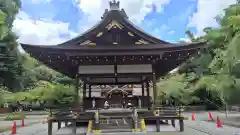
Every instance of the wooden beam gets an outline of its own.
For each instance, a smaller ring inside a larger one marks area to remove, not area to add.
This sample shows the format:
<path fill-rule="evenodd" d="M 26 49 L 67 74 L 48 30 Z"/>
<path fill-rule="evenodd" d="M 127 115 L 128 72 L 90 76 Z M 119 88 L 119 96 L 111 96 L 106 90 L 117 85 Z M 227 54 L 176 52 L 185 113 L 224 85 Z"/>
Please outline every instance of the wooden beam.
<path fill-rule="evenodd" d="M 135 84 L 140 84 L 143 82 L 114 82 L 116 83 L 106 82 L 101 83 L 99 82 L 100 83 L 92 82 L 87 82 L 88 84 L 95 85 L 122 85 Z"/>
<path fill-rule="evenodd" d="M 79 76 L 81 76 L 83 78 L 90 77 L 94 77 L 98 78 L 99 77 L 103 78 L 108 77 L 113 78 L 111 77 L 121 77 L 119 78 L 123 77 L 122 78 L 130 76 L 128 77 L 137 77 L 148 76 L 152 76 L 152 73 L 118 73 L 117 76 L 114 75 L 116 74 L 111 74 L 107 73 L 105 74 L 79 74 Z"/>

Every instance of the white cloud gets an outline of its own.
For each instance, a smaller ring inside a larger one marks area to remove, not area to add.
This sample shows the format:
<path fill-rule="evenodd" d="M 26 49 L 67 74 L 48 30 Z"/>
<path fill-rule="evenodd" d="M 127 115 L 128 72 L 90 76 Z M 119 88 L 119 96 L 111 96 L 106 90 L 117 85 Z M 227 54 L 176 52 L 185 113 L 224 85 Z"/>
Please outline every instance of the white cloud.
<path fill-rule="evenodd" d="M 167 33 L 169 34 L 174 34 L 175 32 L 176 31 L 172 30 Z"/>
<path fill-rule="evenodd" d="M 38 3 L 47 3 L 51 1 L 52 0 L 32 0 L 32 2 L 37 4 Z"/>
<path fill-rule="evenodd" d="M 170 0 L 119 0 L 120 2 L 120 8 L 124 8 L 125 11 L 132 21 L 139 23 L 144 20 L 144 17 L 149 13 L 152 11 L 153 7 L 152 5 L 155 5 L 157 13 L 158 12 L 162 12 L 163 10 L 163 6 L 169 3 Z M 79 8 L 85 13 L 89 22 L 95 22 L 100 19 L 100 18 L 104 12 L 105 9 L 109 9 L 109 1 L 107 0 L 76 0 L 79 4 Z"/>
<path fill-rule="evenodd" d="M 192 41 L 188 38 L 180 38 L 180 42 L 181 41 L 188 43 L 191 43 Z"/>
<path fill-rule="evenodd" d="M 78 33 L 73 32 L 69 28 L 69 23 L 63 22 L 58 22 L 51 20 L 42 19 L 40 20 L 36 20 L 32 19 L 29 15 L 22 11 L 21 11 L 16 19 L 14 23 L 13 31 L 15 31 L 19 37 L 18 41 L 22 43 L 33 44 L 38 44 L 42 45 L 57 44 L 65 41 L 73 37 L 77 36 Z M 144 20 L 144 17 L 153 10 L 153 4 L 157 12 L 162 12 L 164 5 L 169 3 L 169 0 L 133 0 L 129 1 L 125 0 L 120 0 L 120 8 L 124 8 L 126 12 L 132 21 L 139 23 Z M 80 31 L 86 30 L 90 27 L 94 25 L 100 18 L 102 16 L 105 9 L 109 9 L 109 0 L 74 0 L 78 2 L 78 6 L 84 13 L 84 18 L 78 22 L 81 26 Z M 52 0 L 32 0 L 33 3 L 38 3 L 42 2 L 46 3 Z M 62 38 L 62 35 L 69 35 L 69 37 Z"/>
<path fill-rule="evenodd" d="M 217 27 L 218 25 L 215 20 L 214 18 L 218 15 L 222 13 L 224 11 L 222 10 L 226 8 L 230 5 L 236 3 L 236 0 L 197 0 L 197 12 L 192 15 L 194 16 L 190 17 L 190 21 L 188 25 L 190 27 L 196 27 L 197 31 L 197 35 L 199 35 L 203 34 L 202 30 L 206 27 Z"/>
<path fill-rule="evenodd" d="M 72 37 L 76 36 L 76 33 L 72 32 L 74 31 L 69 30 L 69 24 L 64 22 L 59 22 L 51 20 L 41 19 L 43 20 L 34 20 L 24 12 L 21 11 L 18 15 L 18 16 L 14 22 L 13 26 L 13 30 L 19 37 L 18 41 L 22 43 L 32 44 L 47 45 L 51 45 L 58 44 L 67 40 Z"/>

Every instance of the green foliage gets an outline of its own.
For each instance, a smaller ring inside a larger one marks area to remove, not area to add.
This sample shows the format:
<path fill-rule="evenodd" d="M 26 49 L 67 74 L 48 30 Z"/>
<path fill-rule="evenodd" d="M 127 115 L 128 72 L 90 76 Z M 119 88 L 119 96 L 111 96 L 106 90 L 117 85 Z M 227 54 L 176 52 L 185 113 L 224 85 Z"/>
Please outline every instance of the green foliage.
<path fill-rule="evenodd" d="M 174 96 L 180 97 L 182 92 L 187 95 L 189 95 L 185 97 L 189 99 L 193 98 L 189 94 L 189 92 L 195 93 L 199 93 L 199 91 L 206 90 L 210 94 L 212 98 L 220 98 L 222 103 L 235 103 L 239 104 L 240 100 L 235 96 L 240 93 L 239 85 L 240 75 L 240 70 L 239 72 L 240 64 L 239 60 L 240 58 L 239 52 L 240 50 L 240 4 L 238 3 L 230 6 L 224 10 L 225 12 L 223 16 L 217 16 L 216 20 L 220 26 L 219 28 L 204 28 L 205 35 L 196 39 L 189 29 L 186 33 L 193 42 L 201 41 L 203 40 L 207 42 L 208 46 L 207 48 L 201 51 L 201 54 L 192 58 L 179 70 L 179 74 L 168 76 L 164 79 L 160 80 L 159 85 L 159 91 L 167 93 L 167 97 Z M 192 78 L 189 80 L 185 78 Z"/>
<path fill-rule="evenodd" d="M 50 108 L 58 107 L 71 106 L 74 104 L 75 100 L 75 95 L 74 87 L 72 86 L 68 86 L 60 84 L 54 84 L 47 82 L 43 81 L 39 81 L 37 86 L 33 89 L 24 92 L 10 93 L 9 92 L 3 93 L 3 102 L 12 103 L 14 103 L 18 101 L 21 103 L 21 102 L 36 103 L 40 103 L 40 104 L 37 108 L 41 106 L 43 108 L 47 107 L 45 108 L 52 107 Z"/>
<path fill-rule="evenodd" d="M 26 115 L 24 114 L 20 114 L 18 113 L 16 114 L 12 113 L 14 114 L 9 114 L 3 119 L 6 121 L 19 120 L 25 119 L 26 117 Z"/>
<path fill-rule="evenodd" d="M 17 37 L 15 35 L 12 31 L 12 25 L 15 17 L 18 12 L 20 7 L 21 7 L 21 2 L 18 0 L 1 0 L 0 3 L 0 42 L 5 45 L 6 51 L 2 57 L 6 57 L 5 58 L 1 58 L 1 62 L 4 66 L 4 70 L 1 70 L 0 73 L 1 75 L 0 80 L 2 80 L 1 85 L 8 87 L 10 90 L 14 91 L 17 89 L 22 89 L 21 80 L 22 66 L 20 61 L 21 57 L 18 50 L 18 44 L 16 41 Z"/>
<path fill-rule="evenodd" d="M 157 89 L 158 88 L 160 92 L 158 96 L 160 96 L 162 100 L 163 99 L 174 99 L 178 104 L 182 104 L 186 105 L 194 101 L 197 101 L 198 99 L 197 97 L 193 96 L 193 92 L 194 92 L 191 88 L 191 87 L 188 81 L 186 80 L 190 80 L 194 78 L 194 76 L 188 76 L 188 79 L 186 75 L 187 74 L 175 74 L 173 75 L 168 77 L 164 79 L 160 79 L 160 81 L 157 85 Z"/>

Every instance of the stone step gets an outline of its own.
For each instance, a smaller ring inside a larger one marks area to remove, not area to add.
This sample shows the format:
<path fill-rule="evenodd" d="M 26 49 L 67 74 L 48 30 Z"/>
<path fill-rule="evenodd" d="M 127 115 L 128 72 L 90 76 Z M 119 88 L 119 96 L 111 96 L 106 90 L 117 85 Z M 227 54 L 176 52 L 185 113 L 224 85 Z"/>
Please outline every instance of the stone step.
<path fill-rule="evenodd" d="M 106 130 L 101 130 L 101 133 L 110 133 L 123 132 L 132 132 L 132 129 L 108 129 Z"/>

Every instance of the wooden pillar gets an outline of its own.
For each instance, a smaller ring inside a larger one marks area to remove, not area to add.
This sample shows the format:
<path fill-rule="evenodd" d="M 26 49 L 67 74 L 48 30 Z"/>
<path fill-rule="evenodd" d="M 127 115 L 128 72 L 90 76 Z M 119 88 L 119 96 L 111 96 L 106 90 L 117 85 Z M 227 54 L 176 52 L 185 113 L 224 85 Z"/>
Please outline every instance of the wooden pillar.
<path fill-rule="evenodd" d="M 86 82 L 84 80 L 83 85 L 83 92 L 82 95 L 83 93 L 82 97 L 83 107 L 85 109 L 86 106 L 85 105 L 86 91 Z"/>
<path fill-rule="evenodd" d="M 88 86 L 88 97 L 91 98 L 91 90 L 92 92 L 91 88 L 92 88 L 90 84 Z"/>
<path fill-rule="evenodd" d="M 149 80 L 147 80 L 146 85 L 147 99 L 148 97 L 147 105 L 149 109 L 150 107 L 150 97 L 149 84 Z"/>
<path fill-rule="evenodd" d="M 80 104 L 79 90 L 79 79 L 78 74 L 76 74 L 75 81 L 75 86 L 76 84 L 75 89 L 76 98 L 75 101 L 76 99 L 75 103 L 76 101 L 76 106 L 79 106 Z"/>
<path fill-rule="evenodd" d="M 158 118 L 156 121 L 156 131 L 159 132 L 160 132 L 160 120 Z"/>
<path fill-rule="evenodd" d="M 142 91 L 141 102 L 141 107 L 144 108 L 145 106 L 144 100 L 145 94 L 145 84 L 144 86 L 145 82 L 142 82 L 141 87 L 142 87 Z"/>
<path fill-rule="evenodd" d="M 145 96 L 145 89 L 144 85 L 145 83 L 143 81 L 141 85 L 142 89 L 142 96 Z"/>
<path fill-rule="evenodd" d="M 156 84 L 156 75 L 154 71 L 153 73 L 152 79 L 153 87 L 153 108 L 155 108 L 157 96 L 157 90 L 156 87 L 157 89 Z"/>
<path fill-rule="evenodd" d="M 76 125 L 76 121 L 75 119 L 72 123 L 72 133 L 75 134 L 76 134 L 77 129 Z"/>
<path fill-rule="evenodd" d="M 173 118 L 171 121 L 172 126 L 175 127 L 175 120 Z"/>
<path fill-rule="evenodd" d="M 84 80 L 83 85 L 83 96 L 82 94 L 83 98 L 83 100 L 86 96 L 86 82 Z"/>
<path fill-rule="evenodd" d="M 58 131 L 61 127 L 61 121 L 58 121 Z"/>
<path fill-rule="evenodd" d="M 183 132 L 184 130 L 184 123 L 183 119 L 179 119 L 180 132 Z"/>
<path fill-rule="evenodd" d="M 53 129 L 52 124 L 52 120 L 48 120 L 48 135 L 52 135 L 52 127 Z"/>

